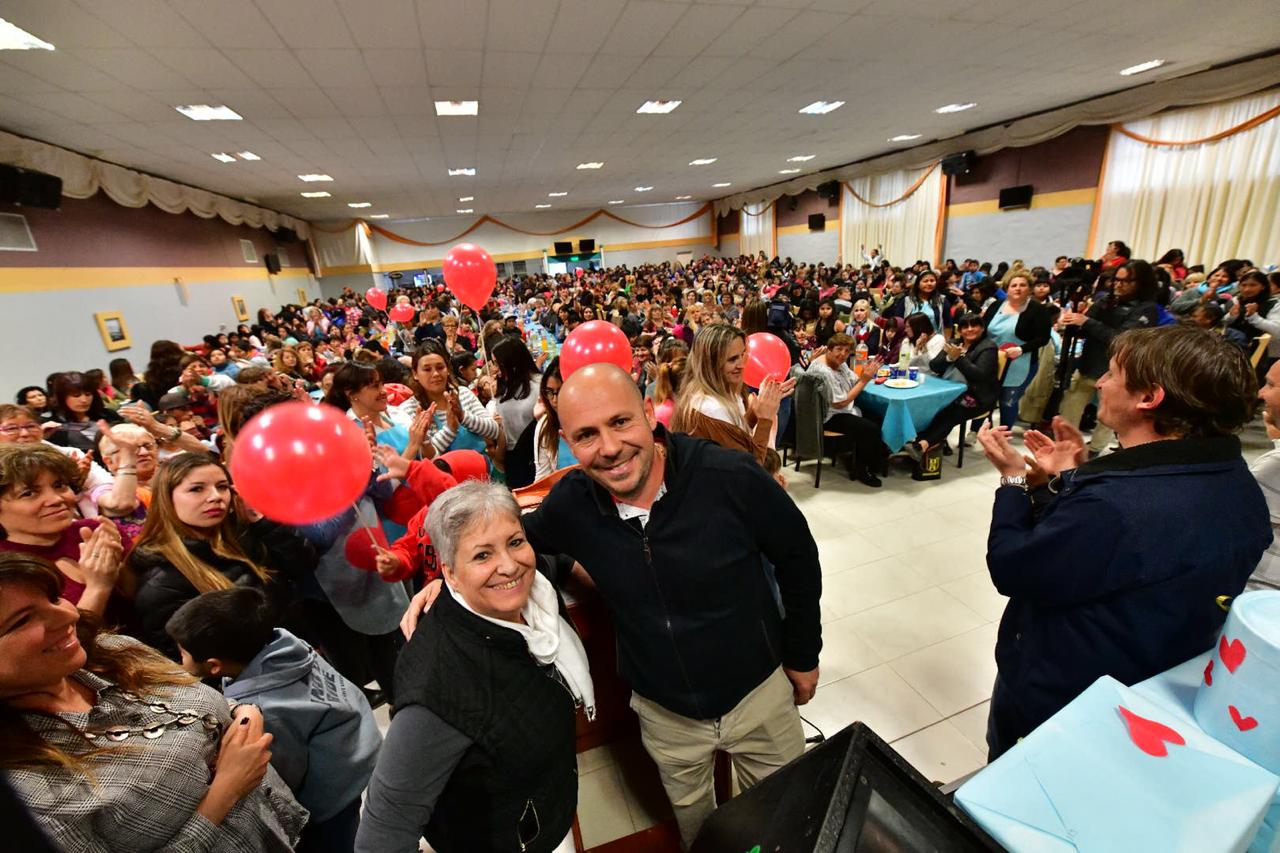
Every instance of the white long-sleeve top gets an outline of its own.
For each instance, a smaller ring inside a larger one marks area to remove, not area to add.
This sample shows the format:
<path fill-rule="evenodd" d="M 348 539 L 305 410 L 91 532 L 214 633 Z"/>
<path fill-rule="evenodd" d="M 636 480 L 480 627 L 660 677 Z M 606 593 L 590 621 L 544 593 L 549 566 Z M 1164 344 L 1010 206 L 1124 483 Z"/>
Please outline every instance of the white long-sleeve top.
<path fill-rule="evenodd" d="M 1253 326 L 1263 332 L 1271 335 L 1271 339 L 1268 345 L 1268 355 L 1272 357 L 1280 357 L 1280 299 L 1276 299 L 1266 317 L 1256 314 L 1247 317 L 1246 321 Z"/>
<path fill-rule="evenodd" d="M 1250 468 L 1262 491 L 1267 502 L 1273 533 L 1273 540 L 1261 557 L 1260 563 L 1247 584 L 1247 589 L 1280 589 L 1280 544 L 1275 537 L 1280 531 L 1280 440 L 1276 440 L 1274 449 L 1257 458 Z"/>
<path fill-rule="evenodd" d="M 482 438 L 491 441 L 498 438 L 501 427 L 471 391 L 465 387 L 458 387 L 457 392 L 463 416 L 460 424 Z M 449 427 L 446 420 L 445 426 L 429 435 L 429 440 L 437 454 L 446 452 L 456 437 L 456 430 Z M 421 407 L 416 397 L 411 397 L 398 408 L 410 421 L 419 413 Z"/>

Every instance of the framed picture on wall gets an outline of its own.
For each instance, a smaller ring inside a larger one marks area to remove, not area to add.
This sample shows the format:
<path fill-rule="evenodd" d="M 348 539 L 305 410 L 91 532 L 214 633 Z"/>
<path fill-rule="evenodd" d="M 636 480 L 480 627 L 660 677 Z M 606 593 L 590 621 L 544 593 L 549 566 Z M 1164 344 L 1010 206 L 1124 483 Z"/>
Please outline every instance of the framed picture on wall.
<path fill-rule="evenodd" d="M 310 302 L 306 289 L 302 288 L 297 288 L 298 304 L 305 306 Z"/>
<path fill-rule="evenodd" d="M 98 312 L 93 314 L 106 350 L 110 352 L 131 348 L 131 339 L 121 312 Z"/>
<path fill-rule="evenodd" d="M 250 319 L 250 317 L 246 302 L 244 297 L 239 295 L 232 295 L 231 300 L 237 321 L 246 322 Z"/>

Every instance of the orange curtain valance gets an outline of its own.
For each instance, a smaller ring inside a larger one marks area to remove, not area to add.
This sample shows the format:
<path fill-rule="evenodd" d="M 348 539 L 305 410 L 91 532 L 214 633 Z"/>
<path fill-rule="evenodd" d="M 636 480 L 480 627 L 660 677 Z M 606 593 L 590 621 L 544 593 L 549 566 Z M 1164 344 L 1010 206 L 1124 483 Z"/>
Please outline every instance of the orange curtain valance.
<path fill-rule="evenodd" d="M 576 222 L 557 230 L 544 232 L 521 229 L 486 214 L 481 216 L 471 225 L 456 235 L 443 241 L 429 242 L 420 241 L 405 237 L 376 224 L 364 223 L 367 228 L 393 241 L 407 245 L 422 247 L 431 247 L 447 245 L 456 242 L 486 224 L 491 224 L 518 233 L 530 236 L 555 236 L 573 231 L 602 216 L 633 227 L 658 230 L 677 226 L 689 223 L 711 212 L 713 203 L 708 202 L 696 211 L 683 218 L 671 223 L 655 225 L 633 222 L 601 208 Z M 340 233 L 349 229 L 363 220 L 354 220 L 346 225 L 335 229 L 311 226 L 317 230 L 329 233 Z"/>
<path fill-rule="evenodd" d="M 1219 141 L 1250 130 L 1280 115 L 1280 106 L 1276 106 L 1235 126 L 1214 134 L 1199 139 L 1184 141 L 1173 141 L 1159 140 L 1140 135 L 1128 130 L 1122 125 L 1117 125 L 1113 128 L 1122 135 L 1147 145 L 1159 147 L 1189 147 Z"/>
<path fill-rule="evenodd" d="M 885 208 L 895 205 L 904 201 L 916 192 L 939 165 L 940 160 L 929 167 L 901 196 L 888 202 L 882 203 L 875 203 L 863 197 L 846 182 L 842 182 L 843 186 L 860 202 L 872 208 Z"/>

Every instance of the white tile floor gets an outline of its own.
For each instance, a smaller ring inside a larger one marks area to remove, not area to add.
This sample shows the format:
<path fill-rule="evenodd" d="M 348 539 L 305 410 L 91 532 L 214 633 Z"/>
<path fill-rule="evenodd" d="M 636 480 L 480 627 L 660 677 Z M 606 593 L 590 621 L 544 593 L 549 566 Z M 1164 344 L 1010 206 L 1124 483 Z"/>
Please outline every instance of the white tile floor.
<path fill-rule="evenodd" d="M 856 721 L 864 721 L 930 780 L 948 783 L 984 766 L 987 707 L 995 674 L 994 651 L 997 626 L 1006 600 L 994 590 L 985 567 L 986 538 L 997 475 L 978 449 L 970 450 L 961 470 L 945 457 L 941 482 L 922 483 L 911 480 L 905 467 L 895 465 L 879 491 L 849 481 L 839 469 L 824 466 L 822 489 L 813 488 L 813 463 L 805 463 L 799 473 L 787 468 L 789 491 L 806 516 L 819 547 L 824 578 L 822 602 L 824 641 L 818 694 L 801 715 L 829 735 Z M 636 746 L 611 745 L 578 755 L 580 778 L 579 817 L 584 846 L 589 848 L 658 824 L 670 814 L 653 769 Z M 1257 424 L 1244 435 L 1247 460 L 1270 447 Z"/>
<path fill-rule="evenodd" d="M 824 465 L 821 489 L 813 489 L 813 462 L 786 471 L 790 493 L 805 514 L 819 548 L 824 580 L 822 603 L 824 644 L 818 693 L 801 715 L 829 735 L 856 721 L 864 721 L 930 780 L 949 783 L 985 766 L 987 708 L 995 675 L 994 649 L 998 624 L 1006 599 L 993 588 L 985 564 L 986 541 L 997 474 L 976 447 L 968 449 L 963 469 L 955 469 L 955 456 L 944 458 L 942 481 L 927 483 L 912 481 L 906 468 L 895 465 L 879 491 L 849 481 L 840 469 Z M 580 780 L 579 817 L 585 848 L 658 824 L 667 814 L 661 791 L 642 758 L 605 747 L 579 756 Z M 1271 447 L 1257 422 L 1242 436 L 1248 461 Z M 630 827 L 613 799 L 621 791 L 627 802 Z"/>

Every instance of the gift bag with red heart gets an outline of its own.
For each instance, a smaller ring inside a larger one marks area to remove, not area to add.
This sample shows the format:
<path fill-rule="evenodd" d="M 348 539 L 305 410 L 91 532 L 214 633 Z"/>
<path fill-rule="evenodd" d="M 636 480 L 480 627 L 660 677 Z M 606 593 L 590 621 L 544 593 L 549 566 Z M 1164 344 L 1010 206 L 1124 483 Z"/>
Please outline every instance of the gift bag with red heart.
<path fill-rule="evenodd" d="M 1280 773 L 1280 590 L 1246 592 L 1233 600 L 1228 616 L 1195 698 L 1194 716 L 1204 731 L 1272 772 Z"/>

